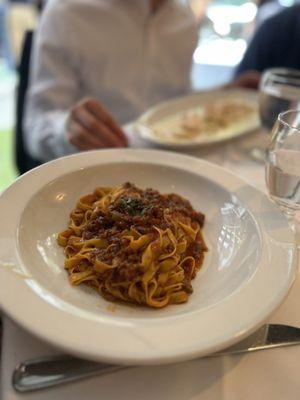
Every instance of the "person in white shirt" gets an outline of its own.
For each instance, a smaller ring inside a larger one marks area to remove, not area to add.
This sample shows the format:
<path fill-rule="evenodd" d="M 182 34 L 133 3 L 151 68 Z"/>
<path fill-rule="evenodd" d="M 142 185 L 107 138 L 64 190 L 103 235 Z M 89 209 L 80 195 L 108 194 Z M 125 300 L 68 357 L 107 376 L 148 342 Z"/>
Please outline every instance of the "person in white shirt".
<path fill-rule="evenodd" d="M 193 52 L 197 43 L 199 26 L 190 8 L 175 0 L 49 0 L 44 10 L 36 33 L 32 63 L 31 85 L 27 97 L 25 113 L 25 138 L 26 146 L 31 156 L 42 162 L 79 151 L 109 147 L 122 147 L 127 145 L 127 139 L 121 125 L 133 120 L 151 106 L 163 100 L 186 94 L 190 89 L 190 71 Z"/>
<path fill-rule="evenodd" d="M 32 156 L 41 161 L 46 161 L 81 150 L 109 147 L 117 147 L 126 146 L 127 141 L 121 125 L 134 119 L 149 107 L 158 102 L 188 92 L 190 87 L 189 76 L 193 51 L 196 45 L 198 29 L 197 23 L 191 11 L 186 7 L 173 0 L 49 0 L 43 12 L 38 29 L 36 33 L 32 63 L 31 85 L 27 97 L 25 119 L 25 136 L 27 148 Z"/>

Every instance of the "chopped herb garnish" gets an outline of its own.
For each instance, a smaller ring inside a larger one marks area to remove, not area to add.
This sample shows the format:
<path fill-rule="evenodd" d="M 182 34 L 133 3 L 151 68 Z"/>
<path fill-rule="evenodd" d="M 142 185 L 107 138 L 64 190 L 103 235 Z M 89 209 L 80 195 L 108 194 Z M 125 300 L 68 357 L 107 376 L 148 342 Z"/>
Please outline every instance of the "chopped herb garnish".
<path fill-rule="evenodd" d="M 146 212 L 152 209 L 153 209 L 154 205 L 150 204 L 150 205 L 145 206 L 142 211 L 141 214 L 142 217 L 144 217 Z"/>
<path fill-rule="evenodd" d="M 127 212 L 128 214 L 133 215 L 140 214 L 142 211 L 144 207 L 144 206 L 141 200 L 136 198 L 132 198 L 128 197 L 130 198 L 125 198 L 121 199 L 119 203 L 119 207 L 123 212 Z"/>
<path fill-rule="evenodd" d="M 127 213 L 132 216 L 137 215 L 144 217 L 146 212 L 154 207 L 154 205 L 144 205 L 143 203 L 140 199 L 136 198 L 132 198 L 128 197 L 130 198 L 124 198 L 120 199 L 119 204 L 119 209 L 122 211 Z"/>

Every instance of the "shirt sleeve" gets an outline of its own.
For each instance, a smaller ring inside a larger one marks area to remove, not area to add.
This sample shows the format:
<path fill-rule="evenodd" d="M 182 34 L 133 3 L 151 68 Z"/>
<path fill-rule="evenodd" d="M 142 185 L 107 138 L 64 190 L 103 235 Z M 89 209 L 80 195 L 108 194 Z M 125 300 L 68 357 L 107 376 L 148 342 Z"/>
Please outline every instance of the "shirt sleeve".
<path fill-rule="evenodd" d="M 25 144 L 29 153 L 37 160 L 46 161 L 65 155 L 79 151 L 67 141 L 65 128 L 70 108 L 78 99 L 78 92 L 79 78 L 77 69 L 79 64 L 78 56 L 73 45 L 72 22 L 66 8 L 60 5 L 64 2 L 59 0 L 49 2 L 49 6 L 44 10 L 40 24 L 35 36 L 31 63 L 30 84 L 26 99 L 24 127 Z"/>

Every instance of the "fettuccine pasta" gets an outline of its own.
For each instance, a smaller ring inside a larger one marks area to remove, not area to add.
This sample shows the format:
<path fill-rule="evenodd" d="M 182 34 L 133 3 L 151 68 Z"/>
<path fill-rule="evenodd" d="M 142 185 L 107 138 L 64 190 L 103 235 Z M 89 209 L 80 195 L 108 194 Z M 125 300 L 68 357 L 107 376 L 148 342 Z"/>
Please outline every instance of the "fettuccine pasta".
<path fill-rule="evenodd" d="M 207 250 L 201 231 L 204 223 L 204 215 L 195 211 L 187 200 L 175 194 L 162 194 L 152 189 L 141 190 L 129 182 L 121 186 L 113 188 L 99 187 L 91 194 L 81 197 L 71 214 L 68 229 L 58 234 L 58 244 L 65 248 L 65 267 L 69 274 L 70 283 L 74 285 L 86 284 L 94 288 L 107 300 L 128 302 L 160 308 L 170 304 L 185 303 L 192 292 L 191 282 L 202 265 L 204 255 Z"/>

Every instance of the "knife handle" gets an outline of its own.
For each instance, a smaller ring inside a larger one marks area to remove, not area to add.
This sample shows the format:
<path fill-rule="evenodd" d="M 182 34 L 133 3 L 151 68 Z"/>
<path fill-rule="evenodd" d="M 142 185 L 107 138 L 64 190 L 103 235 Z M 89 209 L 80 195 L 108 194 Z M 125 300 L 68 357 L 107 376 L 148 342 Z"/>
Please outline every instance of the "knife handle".
<path fill-rule="evenodd" d="M 93 362 L 65 355 L 61 355 L 59 356 L 55 356 L 43 357 L 23 362 L 17 366 L 13 373 L 12 384 L 15 390 L 23 393 L 58 385 L 63 383 L 70 382 L 83 378 L 96 375 L 102 375 L 115 372 L 128 367 Z"/>

